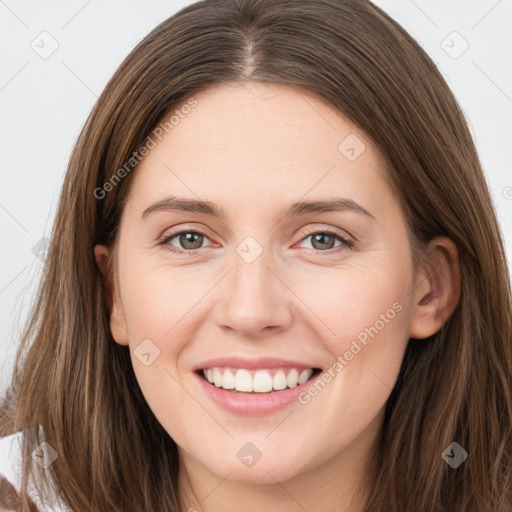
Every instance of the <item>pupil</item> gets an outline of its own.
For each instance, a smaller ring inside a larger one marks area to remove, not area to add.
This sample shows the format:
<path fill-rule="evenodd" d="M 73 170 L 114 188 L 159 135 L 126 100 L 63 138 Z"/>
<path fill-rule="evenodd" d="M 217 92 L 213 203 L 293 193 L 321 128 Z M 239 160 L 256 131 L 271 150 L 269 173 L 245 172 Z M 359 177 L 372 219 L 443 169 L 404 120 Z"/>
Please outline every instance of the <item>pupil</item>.
<path fill-rule="evenodd" d="M 332 248 L 332 243 L 335 239 L 330 235 L 322 233 L 320 233 L 313 236 L 313 246 L 318 249 L 321 248 L 326 249 Z M 320 240 L 321 247 L 315 247 L 315 243 Z M 321 240 L 325 240 L 325 239 L 329 240 L 326 242 Z M 326 244 L 329 247 L 325 247 Z"/>
<path fill-rule="evenodd" d="M 187 234 L 182 234 L 180 238 L 180 242 L 182 246 L 189 249 L 193 249 L 200 248 L 202 244 L 202 235 L 198 233 L 185 233 Z M 195 242 L 196 246 L 190 246 L 187 244 L 191 244 L 194 245 Z M 199 239 L 199 243 L 197 245 L 197 243 L 198 238 Z M 196 239 L 194 243 L 194 238 Z"/>

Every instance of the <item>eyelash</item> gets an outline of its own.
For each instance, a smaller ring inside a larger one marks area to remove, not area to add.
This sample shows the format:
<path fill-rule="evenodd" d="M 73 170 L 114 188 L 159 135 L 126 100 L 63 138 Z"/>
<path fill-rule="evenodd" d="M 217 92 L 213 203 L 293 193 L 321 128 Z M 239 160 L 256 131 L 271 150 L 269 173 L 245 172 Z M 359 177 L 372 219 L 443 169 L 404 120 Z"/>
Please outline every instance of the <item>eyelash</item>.
<path fill-rule="evenodd" d="M 354 248 L 356 244 L 352 241 L 345 238 L 335 231 L 327 229 L 308 232 L 302 234 L 301 242 L 311 236 L 318 234 L 326 234 L 332 236 L 342 242 L 342 245 L 338 247 L 323 251 L 314 249 L 308 249 L 306 254 L 315 254 L 324 253 L 331 254 L 340 251 Z M 208 238 L 208 235 L 199 229 L 195 229 L 182 230 L 171 233 L 163 238 L 158 245 L 166 246 L 166 249 L 173 253 L 194 255 L 201 248 L 190 250 L 182 250 L 170 245 L 169 242 L 176 237 L 185 233 L 192 233 L 201 235 Z"/>

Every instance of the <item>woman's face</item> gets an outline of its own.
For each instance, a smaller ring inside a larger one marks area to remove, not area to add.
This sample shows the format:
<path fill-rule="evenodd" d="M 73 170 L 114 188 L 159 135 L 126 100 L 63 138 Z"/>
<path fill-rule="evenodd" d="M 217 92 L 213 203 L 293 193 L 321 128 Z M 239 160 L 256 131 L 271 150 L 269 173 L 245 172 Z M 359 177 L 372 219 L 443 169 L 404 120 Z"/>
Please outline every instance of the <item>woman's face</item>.
<path fill-rule="evenodd" d="M 383 409 L 396 380 L 411 331 L 413 304 L 413 267 L 404 214 L 387 181 L 383 161 L 374 145 L 359 129 L 315 97 L 285 86 L 255 85 L 223 85 L 196 95 L 174 120 L 137 167 L 122 218 L 118 242 L 116 291 L 111 326 L 117 343 L 129 345 L 134 370 L 143 394 L 157 419 L 176 442 L 185 464 L 234 480 L 267 483 L 289 479 L 340 458 L 357 463 L 370 448 L 383 419 Z M 212 385 L 201 376 L 211 368 Z"/>

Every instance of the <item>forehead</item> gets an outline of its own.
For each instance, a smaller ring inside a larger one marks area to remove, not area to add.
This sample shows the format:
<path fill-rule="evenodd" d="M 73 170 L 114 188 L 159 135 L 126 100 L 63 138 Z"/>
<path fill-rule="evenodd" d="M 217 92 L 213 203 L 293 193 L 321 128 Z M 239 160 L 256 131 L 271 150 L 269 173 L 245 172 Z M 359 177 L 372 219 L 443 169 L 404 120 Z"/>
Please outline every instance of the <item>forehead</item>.
<path fill-rule="evenodd" d="M 249 83 L 245 84 L 223 84 L 194 95 L 197 105 L 183 116 L 167 135 L 169 146 L 179 146 L 181 153 L 194 149 L 196 159 L 198 149 L 209 154 L 244 163 L 245 167 L 249 166 L 252 158 L 256 158 L 258 163 L 266 162 L 276 164 L 279 159 L 291 160 L 299 164 L 315 162 L 319 152 L 326 153 L 334 159 L 339 153 L 338 144 L 346 135 L 357 133 L 363 139 L 363 133 L 332 107 L 309 92 L 283 85 Z M 178 105 L 171 110 L 178 113 L 182 107 Z"/>
<path fill-rule="evenodd" d="M 370 202 L 378 196 L 382 197 L 385 185 L 383 159 L 371 140 L 357 127 L 332 107 L 308 92 L 287 86 L 251 84 L 224 84 L 193 95 L 195 102 L 192 108 L 181 109 L 185 102 L 172 108 L 162 119 L 163 124 L 173 115 L 174 120 L 136 169 L 131 194 L 141 201 L 154 201 L 170 193 L 191 198 L 211 198 L 216 201 L 223 197 L 239 203 L 236 208 L 254 207 L 254 201 L 282 204 L 299 200 L 306 196 L 332 196 L 336 191 L 352 197 L 357 196 Z"/>

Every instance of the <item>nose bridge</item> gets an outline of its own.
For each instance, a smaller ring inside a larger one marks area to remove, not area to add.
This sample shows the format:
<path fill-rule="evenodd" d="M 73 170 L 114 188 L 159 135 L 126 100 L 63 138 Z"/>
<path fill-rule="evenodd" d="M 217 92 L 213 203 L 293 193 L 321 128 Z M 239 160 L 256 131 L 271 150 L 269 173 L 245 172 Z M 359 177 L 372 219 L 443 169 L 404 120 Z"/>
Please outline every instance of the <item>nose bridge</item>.
<path fill-rule="evenodd" d="M 233 268 L 227 277 L 227 282 L 223 292 L 224 296 L 219 302 L 217 314 L 217 320 L 220 326 L 228 326 L 241 333 L 254 336 L 264 329 L 271 327 L 275 330 L 286 326 L 291 320 L 291 313 L 289 299 L 284 286 L 271 270 L 273 266 L 272 251 L 261 244 L 253 237 L 246 237 L 235 249 L 232 262 Z"/>
<path fill-rule="evenodd" d="M 269 282 L 273 276 L 269 269 L 272 264 L 272 260 L 271 251 L 260 246 L 256 246 L 254 241 L 243 241 L 236 249 L 236 255 L 233 262 L 234 266 L 234 270 L 232 278 L 232 291 L 238 294 L 240 299 L 247 300 L 252 300 L 265 297 L 272 286 Z"/>

